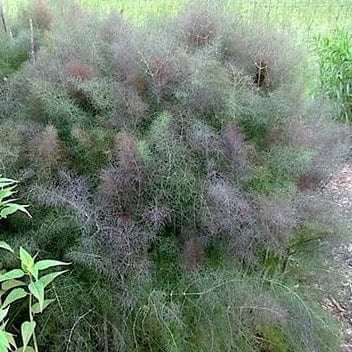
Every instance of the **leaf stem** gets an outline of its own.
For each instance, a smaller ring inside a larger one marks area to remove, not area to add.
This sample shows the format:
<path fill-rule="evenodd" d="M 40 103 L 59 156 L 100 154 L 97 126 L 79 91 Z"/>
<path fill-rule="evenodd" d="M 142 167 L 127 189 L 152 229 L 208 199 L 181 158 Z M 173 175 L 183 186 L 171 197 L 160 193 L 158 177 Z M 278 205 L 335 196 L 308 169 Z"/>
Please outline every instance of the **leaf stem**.
<path fill-rule="evenodd" d="M 32 293 L 30 293 L 29 302 L 29 317 L 31 322 L 35 321 L 34 320 L 32 309 L 32 297 L 33 297 Z M 35 328 L 33 334 L 33 338 L 34 348 L 35 352 L 39 352 L 35 330 Z M 30 279 L 32 283 L 32 277 L 30 274 Z"/>

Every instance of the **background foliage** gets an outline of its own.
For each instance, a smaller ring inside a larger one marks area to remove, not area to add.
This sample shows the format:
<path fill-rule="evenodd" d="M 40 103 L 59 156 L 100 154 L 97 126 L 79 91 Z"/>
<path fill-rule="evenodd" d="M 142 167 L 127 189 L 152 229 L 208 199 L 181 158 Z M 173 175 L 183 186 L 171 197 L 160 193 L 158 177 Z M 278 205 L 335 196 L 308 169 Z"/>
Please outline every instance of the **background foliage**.
<path fill-rule="evenodd" d="M 337 113 L 339 119 L 346 122 L 351 122 L 352 114 L 352 71 L 351 67 L 352 59 L 352 32 L 347 29 L 339 29 L 329 36 L 320 36 L 316 37 L 316 44 L 319 57 L 320 78 L 321 90 L 336 101 Z"/>

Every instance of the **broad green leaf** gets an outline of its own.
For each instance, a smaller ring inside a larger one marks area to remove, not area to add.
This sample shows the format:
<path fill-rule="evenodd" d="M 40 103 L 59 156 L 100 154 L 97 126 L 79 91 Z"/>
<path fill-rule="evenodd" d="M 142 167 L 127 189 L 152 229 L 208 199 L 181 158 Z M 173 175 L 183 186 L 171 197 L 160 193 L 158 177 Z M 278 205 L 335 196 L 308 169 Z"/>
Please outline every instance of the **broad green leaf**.
<path fill-rule="evenodd" d="M 49 305 L 55 301 L 55 299 L 47 299 L 49 300 L 44 300 L 44 303 L 43 308 L 41 311 L 39 303 L 35 303 L 32 307 L 32 313 L 35 314 L 42 313 Z"/>
<path fill-rule="evenodd" d="M 14 337 L 14 335 L 10 333 L 6 332 L 5 333 L 7 337 L 7 341 L 8 339 L 9 344 L 16 348 L 17 348 L 16 343 Z"/>
<path fill-rule="evenodd" d="M 10 186 L 12 187 L 8 187 L 0 190 L 0 200 L 7 198 L 16 192 L 12 190 L 17 186 Z"/>
<path fill-rule="evenodd" d="M 18 209 L 15 207 L 10 203 L 9 205 L 5 205 L 7 206 L 1 210 L 0 214 L 0 218 L 6 218 L 10 215 L 14 214 Z"/>
<path fill-rule="evenodd" d="M 38 261 L 35 265 L 39 271 L 47 269 L 51 267 L 65 265 L 69 265 L 72 263 L 67 263 L 59 261 L 53 260 L 40 260 L 42 261 Z"/>
<path fill-rule="evenodd" d="M 2 175 L 0 175 L 0 184 L 4 182 L 18 183 L 18 181 L 8 178 L 2 177 Z"/>
<path fill-rule="evenodd" d="M 0 282 L 1 282 L 14 279 L 20 278 L 24 276 L 25 274 L 23 270 L 19 269 L 14 269 L 10 271 L 0 275 Z"/>
<path fill-rule="evenodd" d="M 17 183 L 19 182 L 8 178 L 0 178 L 0 188 L 2 188 L 12 185 L 16 183 Z"/>
<path fill-rule="evenodd" d="M 34 265 L 34 258 L 22 247 L 20 247 L 20 256 L 21 264 L 22 268 L 25 272 L 30 273 Z"/>
<path fill-rule="evenodd" d="M 1 202 L 1 206 L 2 204 L 4 208 L 6 204 L 11 203 L 12 203 L 18 200 L 19 199 L 15 199 L 11 198 L 11 199 L 2 200 Z"/>
<path fill-rule="evenodd" d="M 2 306 L 3 307 L 5 307 L 18 300 L 23 298 L 27 296 L 27 292 L 22 288 L 16 288 L 10 292 L 7 296 Z"/>
<path fill-rule="evenodd" d="M 44 303 L 44 287 L 43 283 L 39 280 L 35 282 L 31 282 L 28 286 L 28 287 L 30 291 L 38 301 L 40 306 L 40 311 L 43 311 Z"/>
<path fill-rule="evenodd" d="M 39 274 L 38 270 L 35 266 L 35 265 L 31 267 L 29 271 L 30 274 L 37 280 L 38 280 L 38 276 Z"/>
<path fill-rule="evenodd" d="M 65 271 L 56 272 L 48 274 L 42 277 L 37 281 L 40 281 L 42 283 L 44 288 L 45 288 L 56 278 L 64 273 L 68 271 L 69 270 L 63 270 Z"/>
<path fill-rule="evenodd" d="M 33 335 L 36 326 L 36 322 L 34 321 L 27 321 L 21 324 L 21 332 L 23 344 L 23 349 L 26 350 L 26 348 Z"/>
<path fill-rule="evenodd" d="M 8 352 L 6 351 L 10 350 L 10 344 L 7 337 L 6 332 L 2 330 L 0 330 L 0 352 Z"/>
<path fill-rule="evenodd" d="M 5 309 L 0 309 L 0 322 L 4 320 L 6 317 L 8 313 L 9 309 L 9 307 Z"/>
<path fill-rule="evenodd" d="M 8 322 L 8 320 L 4 321 L 3 321 L 0 326 L 0 330 L 5 330 L 6 326 Z"/>
<path fill-rule="evenodd" d="M 20 347 L 22 348 L 17 349 L 16 352 L 35 352 L 35 350 L 30 346 L 25 347 L 27 348 Z"/>
<path fill-rule="evenodd" d="M 7 203 L 5 208 L 0 212 L 0 217 L 6 218 L 7 216 L 19 211 L 26 213 L 31 219 L 31 216 L 29 212 L 27 211 L 26 207 L 28 207 L 28 205 L 22 205 L 11 203 Z"/>
<path fill-rule="evenodd" d="M 1 288 L 3 289 L 1 290 L 7 291 L 13 288 L 26 285 L 25 283 L 19 280 L 13 279 L 11 280 L 10 280 L 3 282 Z"/>
<path fill-rule="evenodd" d="M 14 251 L 6 242 L 2 241 L 0 241 L 0 248 L 4 249 L 12 253 L 14 253 Z"/>

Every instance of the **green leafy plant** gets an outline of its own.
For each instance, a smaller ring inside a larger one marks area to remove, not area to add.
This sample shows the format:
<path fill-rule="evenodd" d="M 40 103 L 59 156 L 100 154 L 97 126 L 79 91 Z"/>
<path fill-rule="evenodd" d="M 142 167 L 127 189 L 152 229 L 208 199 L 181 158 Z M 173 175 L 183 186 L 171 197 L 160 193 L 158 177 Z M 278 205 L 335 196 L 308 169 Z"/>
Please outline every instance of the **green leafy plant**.
<path fill-rule="evenodd" d="M 28 205 L 20 205 L 13 202 L 17 201 L 11 197 L 15 194 L 15 189 L 17 181 L 8 178 L 4 178 L 0 177 L 0 218 L 6 218 L 10 215 L 18 211 L 25 212 L 23 213 L 27 214 L 30 218 L 31 216 L 27 210 Z"/>
<path fill-rule="evenodd" d="M 337 29 L 332 35 L 326 36 L 318 36 L 315 38 L 316 48 L 319 58 L 319 66 L 320 74 L 319 79 L 322 92 L 326 94 L 331 98 L 336 101 L 338 110 L 338 119 L 347 122 L 352 122 L 352 36 L 351 32 L 343 29 Z"/>
<path fill-rule="evenodd" d="M 53 280 L 66 271 L 57 271 L 41 275 L 43 271 L 53 267 L 70 264 L 54 260 L 42 260 L 36 261 L 36 254 L 33 258 L 24 248 L 20 247 L 18 255 L 16 255 L 15 250 L 6 242 L 0 240 L 0 249 L 4 250 L 18 257 L 21 266 L 8 271 L 4 270 L 0 270 L 0 282 L 1 286 L 0 293 L 0 351 L 5 352 L 14 350 L 23 352 L 38 351 L 37 341 L 35 331 L 37 324 L 35 320 L 36 315 L 43 312 L 54 300 L 45 298 L 45 290 Z M 11 198 L 15 192 L 16 181 L 6 178 L 0 178 L 0 219 L 21 210 L 29 216 L 31 216 L 27 210 L 28 205 L 21 205 L 14 203 L 17 200 Z M 21 331 L 22 347 L 17 349 L 14 335 L 6 330 L 8 322 L 10 309 L 12 304 L 23 299 L 28 299 L 28 319 L 21 324 Z M 34 348 L 30 346 L 32 340 Z"/>

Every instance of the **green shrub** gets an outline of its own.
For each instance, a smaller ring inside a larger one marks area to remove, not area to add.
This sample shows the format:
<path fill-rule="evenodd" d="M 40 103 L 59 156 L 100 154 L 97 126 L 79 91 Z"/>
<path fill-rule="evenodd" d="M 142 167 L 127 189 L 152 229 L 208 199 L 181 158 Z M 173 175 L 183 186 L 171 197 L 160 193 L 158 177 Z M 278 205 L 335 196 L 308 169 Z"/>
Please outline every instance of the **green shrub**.
<path fill-rule="evenodd" d="M 138 304 L 131 306 L 131 314 L 123 320 L 126 330 L 123 335 L 125 343 L 131 351 L 140 351 L 144 348 L 154 351 L 182 351 L 186 350 L 199 351 L 259 351 L 263 350 L 288 351 L 296 349 L 300 351 L 322 350 L 331 351 L 339 348 L 340 327 L 314 303 L 307 303 L 305 294 L 280 281 L 263 279 L 254 275 L 247 275 L 240 271 L 238 267 L 228 264 L 226 268 L 208 269 L 183 276 L 176 288 L 162 289 L 148 283 L 141 285 L 131 282 L 129 292 Z M 303 332 L 300 325 L 311 326 Z M 331 326 L 331 330 L 326 330 L 327 325 Z M 164 281 L 160 275 L 157 280 Z M 128 325 L 135 327 L 130 331 Z"/>
<path fill-rule="evenodd" d="M 30 43 L 29 36 L 24 32 L 19 33 L 17 37 L 13 39 L 6 34 L 1 31 L 0 32 L 0 87 L 9 76 L 21 67 L 24 62 L 28 60 L 29 56 Z"/>
<path fill-rule="evenodd" d="M 4 232 L 15 243 L 32 251 L 40 250 L 50 257 L 73 261 L 77 269 L 73 275 L 55 286 L 61 306 L 51 308 L 55 319 L 50 320 L 38 340 L 40 348 L 52 351 L 146 351 L 203 351 L 209 349 L 209 335 L 213 351 L 217 350 L 328 351 L 334 350 L 339 338 L 333 321 L 317 305 L 307 303 L 316 292 L 307 272 L 313 267 L 319 268 L 315 280 L 321 282 L 325 268 L 320 257 L 302 255 L 307 248 L 318 248 L 321 241 L 331 241 L 343 232 L 343 219 L 319 192 L 333 170 L 340 166 L 349 150 L 349 128 L 333 122 L 330 102 L 323 98 L 306 99 L 302 76 L 305 61 L 298 46 L 287 36 L 263 25 L 250 25 L 219 11 L 216 5 L 194 4 L 177 16 L 134 27 L 118 14 L 104 18 L 71 6 L 44 29 L 38 27 L 38 47 L 35 60 L 27 63 L 3 85 L 0 96 L 1 126 L 7 137 L 0 140 L 1 165 L 25 180 L 25 190 L 37 218 L 29 226 L 16 217 L 2 223 Z M 257 297 L 263 298 L 258 309 L 254 302 Z M 326 332 L 325 322 L 332 327 L 333 333 Z"/>

